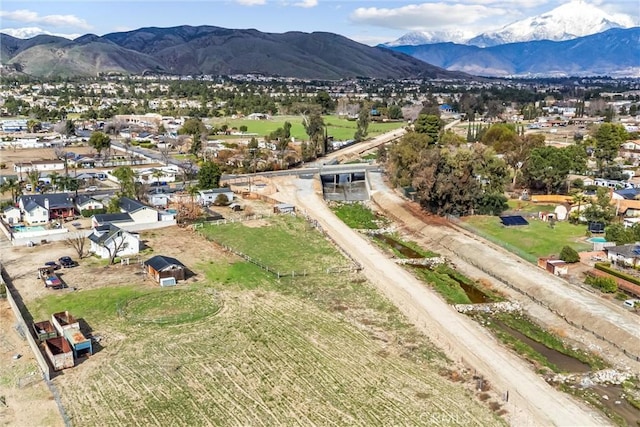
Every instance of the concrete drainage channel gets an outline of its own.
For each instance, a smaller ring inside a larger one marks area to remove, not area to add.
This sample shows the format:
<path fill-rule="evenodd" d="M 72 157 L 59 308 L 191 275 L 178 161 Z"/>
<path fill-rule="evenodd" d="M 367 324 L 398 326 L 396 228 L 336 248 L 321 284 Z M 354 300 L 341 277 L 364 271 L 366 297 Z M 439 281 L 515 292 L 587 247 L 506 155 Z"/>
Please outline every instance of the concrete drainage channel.
<path fill-rule="evenodd" d="M 477 288 L 469 286 L 461 281 L 456 280 L 473 304 L 459 304 L 453 305 L 458 312 L 472 316 L 479 314 L 493 324 L 492 328 L 526 346 L 530 348 L 558 370 L 566 374 L 557 374 L 552 378 L 545 376 L 549 382 L 574 391 L 578 389 L 577 394 L 583 399 L 598 407 L 611 418 L 618 423 L 623 420 L 629 425 L 633 425 L 634 420 L 640 419 L 640 410 L 630 403 L 628 389 L 626 393 L 621 385 L 607 381 L 581 385 L 585 381 L 590 382 L 589 378 L 599 378 L 602 371 L 593 371 L 590 365 L 574 357 L 549 347 L 542 343 L 530 338 L 521 332 L 492 317 L 495 313 L 513 313 L 518 316 L 523 310 L 518 303 L 509 301 L 493 302 Z M 373 238 L 392 248 L 398 253 L 408 258 L 397 259 L 395 263 L 411 266 L 411 268 L 425 268 L 432 269 L 447 261 L 443 257 L 426 258 L 416 250 L 405 245 L 387 234 L 372 234 Z M 558 378 L 565 378 L 559 382 Z M 433 259 L 438 262 L 429 262 Z M 484 325 L 481 319 L 480 323 Z"/>

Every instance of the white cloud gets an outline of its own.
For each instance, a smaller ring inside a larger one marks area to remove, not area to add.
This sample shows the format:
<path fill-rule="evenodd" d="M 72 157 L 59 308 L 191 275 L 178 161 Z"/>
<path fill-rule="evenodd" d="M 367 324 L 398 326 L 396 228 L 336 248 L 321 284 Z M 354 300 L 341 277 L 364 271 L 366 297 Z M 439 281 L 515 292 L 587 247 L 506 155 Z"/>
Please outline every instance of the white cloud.
<path fill-rule="evenodd" d="M 318 0 L 304 0 L 299 2 L 293 3 L 293 6 L 304 8 L 312 8 L 317 6 L 318 4 Z"/>
<path fill-rule="evenodd" d="M 386 28 L 417 31 L 426 31 L 438 29 L 467 27 L 488 18 L 503 17 L 511 14 L 510 10 L 497 7 L 489 7 L 477 4 L 445 3 L 425 3 L 408 5 L 393 9 L 372 7 L 368 8 L 357 8 L 349 17 L 350 21 L 357 24 L 372 25 Z"/>
<path fill-rule="evenodd" d="M 20 10 L 10 11 L 0 11 L 0 17 L 6 20 L 28 23 L 54 26 L 55 27 L 74 27 L 84 29 L 89 29 L 92 27 L 86 21 L 73 15 L 47 15 L 41 16 L 36 12 L 24 9 Z"/>
<path fill-rule="evenodd" d="M 236 4 L 237 3 L 244 6 L 257 6 L 264 5 L 266 4 L 266 0 L 236 0 Z"/>
<path fill-rule="evenodd" d="M 22 28 L 4 29 L 0 30 L 3 33 L 19 39 L 26 39 L 34 37 L 38 35 L 51 35 L 66 38 L 72 40 L 81 36 L 81 34 L 69 34 L 53 33 L 42 29 L 38 27 L 24 27 Z"/>

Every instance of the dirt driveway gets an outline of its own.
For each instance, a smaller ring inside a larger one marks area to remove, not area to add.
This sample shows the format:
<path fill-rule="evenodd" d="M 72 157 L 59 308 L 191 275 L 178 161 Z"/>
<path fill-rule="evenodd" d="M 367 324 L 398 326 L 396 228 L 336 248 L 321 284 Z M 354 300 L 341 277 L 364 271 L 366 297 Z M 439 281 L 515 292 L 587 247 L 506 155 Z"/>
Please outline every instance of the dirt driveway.
<path fill-rule="evenodd" d="M 459 314 L 432 291 L 423 286 L 414 276 L 390 260 L 368 241 L 336 218 L 323 201 L 314 180 L 306 180 L 287 178 L 278 178 L 279 192 L 274 195 L 284 202 L 296 204 L 308 215 L 318 221 L 327 233 L 347 252 L 363 265 L 365 275 L 385 295 L 427 336 L 444 350 L 451 359 L 463 361 L 486 377 L 503 393 L 509 392 L 508 410 L 510 424 L 520 426 L 556 425 L 573 426 L 601 426 L 610 424 L 601 415 L 563 393 L 554 389 L 528 367 L 524 361 L 505 349 L 486 331 L 470 319 Z"/>

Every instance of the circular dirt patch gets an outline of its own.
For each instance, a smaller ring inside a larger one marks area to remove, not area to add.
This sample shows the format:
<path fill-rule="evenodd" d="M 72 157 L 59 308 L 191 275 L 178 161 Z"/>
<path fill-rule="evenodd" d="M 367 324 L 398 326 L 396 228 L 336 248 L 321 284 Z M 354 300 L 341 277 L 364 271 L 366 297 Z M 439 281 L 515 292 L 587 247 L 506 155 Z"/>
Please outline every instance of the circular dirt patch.
<path fill-rule="evenodd" d="M 124 317 L 132 323 L 142 323 L 162 325 L 175 325 L 193 322 L 215 314 L 221 309 L 222 303 L 213 290 L 209 289 L 195 289 L 185 290 L 173 288 L 169 289 L 162 289 L 133 299 L 127 302 L 124 308 Z"/>

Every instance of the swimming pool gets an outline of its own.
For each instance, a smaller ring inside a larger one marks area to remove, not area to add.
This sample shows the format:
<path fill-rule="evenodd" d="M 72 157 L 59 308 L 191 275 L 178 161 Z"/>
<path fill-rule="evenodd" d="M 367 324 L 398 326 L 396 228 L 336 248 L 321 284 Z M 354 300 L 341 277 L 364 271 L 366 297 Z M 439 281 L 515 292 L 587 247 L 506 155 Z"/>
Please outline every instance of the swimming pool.
<path fill-rule="evenodd" d="M 31 226 L 17 225 L 12 227 L 12 231 L 16 232 L 17 233 L 26 232 L 41 231 L 45 231 L 46 229 L 42 226 Z"/>
<path fill-rule="evenodd" d="M 607 242 L 606 238 L 602 237 L 594 237 L 587 239 L 587 242 L 596 243 L 605 243 Z"/>

